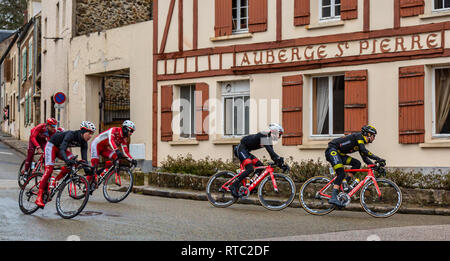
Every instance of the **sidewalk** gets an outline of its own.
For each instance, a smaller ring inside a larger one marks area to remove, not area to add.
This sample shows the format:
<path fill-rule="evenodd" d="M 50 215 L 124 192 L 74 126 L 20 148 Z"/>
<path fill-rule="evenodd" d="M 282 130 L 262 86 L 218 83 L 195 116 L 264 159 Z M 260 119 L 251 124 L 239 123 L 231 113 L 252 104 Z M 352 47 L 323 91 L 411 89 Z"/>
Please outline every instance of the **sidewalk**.
<path fill-rule="evenodd" d="M 167 197 L 172 198 L 207 201 L 206 195 L 204 191 L 169 188 L 150 184 L 143 186 L 133 186 L 133 192 L 151 196 Z M 435 207 L 431 207 L 411 205 L 404 201 L 398 213 L 409 214 L 447 215 L 450 215 L 450 208 Z M 27 154 L 28 142 L 18 140 L 4 133 L 0 132 L 0 141 L 26 157 Z M 244 204 L 261 205 L 256 197 L 251 197 L 246 199 L 241 199 L 238 203 Z M 343 210 L 348 211 L 364 211 L 358 202 L 353 201 L 357 203 L 352 203 Z M 291 207 L 298 208 L 302 207 L 298 201 L 298 194 L 291 205 Z"/>

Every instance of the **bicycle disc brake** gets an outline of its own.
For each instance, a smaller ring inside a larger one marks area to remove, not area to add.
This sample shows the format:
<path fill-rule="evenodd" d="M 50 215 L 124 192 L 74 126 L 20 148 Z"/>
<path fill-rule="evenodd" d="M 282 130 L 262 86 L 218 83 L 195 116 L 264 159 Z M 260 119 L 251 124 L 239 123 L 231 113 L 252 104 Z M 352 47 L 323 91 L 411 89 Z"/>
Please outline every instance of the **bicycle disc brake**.
<path fill-rule="evenodd" d="M 343 192 L 342 192 L 338 194 L 337 199 L 342 202 L 343 206 L 345 207 L 349 205 L 351 201 L 351 199 L 349 195 Z"/>

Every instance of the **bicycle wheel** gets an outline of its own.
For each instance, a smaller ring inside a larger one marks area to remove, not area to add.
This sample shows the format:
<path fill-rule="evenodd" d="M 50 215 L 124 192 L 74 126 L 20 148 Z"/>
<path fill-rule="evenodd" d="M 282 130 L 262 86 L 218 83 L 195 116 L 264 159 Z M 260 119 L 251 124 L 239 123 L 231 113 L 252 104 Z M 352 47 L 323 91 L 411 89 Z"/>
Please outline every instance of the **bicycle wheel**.
<path fill-rule="evenodd" d="M 331 193 L 334 185 L 330 183 L 330 179 L 324 176 L 316 176 L 318 177 L 313 177 L 307 180 L 302 186 L 299 193 L 299 199 L 302 206 L 304 210 L 311 214 L 316 215 L 323 215 L 327 214 L 331 212 L 335 209 L 335 205 L 329 204 L 328 202 L 329 198 L 321 194 L 325 194 L 331 197 Z M 322 188 L 323 189 L 320 195 L 319 192 Z"/>
<path fill-rule="evenodd" d="M 74 217 L 78 215 L 83 210 L 87 203 L 89 198 L 89 183 L 85 177 L 76 175 L 64 181 L 64 183 L 57 189 L 59 190 L 56 199 L 56 208 L 58 213 L 62 218 L 69 219 Z M 77 199 L 81 193 L 82 194 L 81 199 Z"/>
<path fill-rule="evenodd" d="M 206 193 L 208 201 L 214 206 L 224 208 L 229 206 L 235 203 L 238 200 L 232 196 L 231 192 L 228 188 L 228 185 L 226 190 L 222 186 L 228 181 L 236 175 L 231 172 L 227 171 L 223 171 L 216 174 L 211 177 L 208 182 L 206 188 Z"/>
<path fill-rule="evenodd" d="M 18 184 L 20 188 L 24 188 L 23 187 L 28 178 L 24 173 L 25 161 L 27 160 L 24 160 L 21 165 L 18 172 Z"/>
<path fill-rule="evenodd" d="M 389 217 L 396 213 L 400 207 L 402 203 L 402 194 L 400 189 L 393 181 L 386 179 L 376 179 L 376 182 L 381 193 L 379 196 L 375 183 L 371 180 L 362 187 L 360 198 L 360 202 L 365 211 L 370 215 L 374 217 Z"/>
<path fill-rule="evenodd" d="M 270 176 L 266 177 L 259 185 L 258 190 L 258 194 L 259 200 L 263 207 L 270 210 L 277 211 L 281 210 L 289 206 L 292 202 L 295 196 L 295 190 L 296 192 L 295 184 L 291 178 L 285 175 L 275 173 L 274 177 L 277 188 L 275 191 L 274 185 Z"/>
<path fill-rule="evenodd" d="M 39 208 L 35 203 L 39 189 L 41 179 L 43 174 L 41 173 L 36 173 L 28 179 L 24 184 L 19 194 L 19 206 L 21 210 L 23 213 L 28 215 L 33 213 L 39 209 Z"/>
<path fill-rule="evenodd" d="M 105 182 L 103 186 L 103 194 L 106 200 L 112 203 L 117 203 L 125 199 L 129 195 L 132 190 L 134 181 L 134 177 L 129 168 L 124 167 L 119 169 L 119 171 L 115 170 L 111 171 L 105 179 Z"/>

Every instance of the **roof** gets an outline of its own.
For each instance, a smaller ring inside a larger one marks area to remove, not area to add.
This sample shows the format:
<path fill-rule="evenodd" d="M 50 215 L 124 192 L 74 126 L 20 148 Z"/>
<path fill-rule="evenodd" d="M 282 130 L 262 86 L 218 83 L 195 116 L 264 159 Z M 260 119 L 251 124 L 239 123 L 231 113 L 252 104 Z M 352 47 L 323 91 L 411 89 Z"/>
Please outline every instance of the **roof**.
<path fill-rule="evenodd" d="M 10 37 L 8 36 L 10 36 L 16 31 L 10 30 L 0 30 L 0 43 L 4 41 L 6 39 Z"/>

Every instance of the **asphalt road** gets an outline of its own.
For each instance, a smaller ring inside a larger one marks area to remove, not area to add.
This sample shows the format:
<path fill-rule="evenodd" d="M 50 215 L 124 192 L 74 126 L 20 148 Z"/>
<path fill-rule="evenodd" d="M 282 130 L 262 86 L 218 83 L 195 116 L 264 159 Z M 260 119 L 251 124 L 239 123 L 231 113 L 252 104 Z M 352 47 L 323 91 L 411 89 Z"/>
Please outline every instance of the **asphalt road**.
<path fill-rule="evenodd" d="M 198 201 L 131 194 L 125 201 L 117 204 L 108 203 L 103 197 L 101 190 L 95 191 L 84 211 L 80 216 L 70 220 L 64 220 L 57 215 L 54 201 L 50 202 L 43 210 L 39 210 L 32 215 L 23 215 L 17 204 L 19 190 L 16 181 L 17 169 L 23 159 L 0 143 L 0 241 L 29 240 L 35 241 L 50 240 L 72 240 L 91 241 L 104 240 L 108 241 L 151 240 L 203 241 L 218 240 L 230 241 L 253 240 L 360 240 L 399 240 L 403 241 L 428 240 L 450 241 L 450 220 L 449 216 L 398 214 L 386 219 L 372 218 L 364 212 L 336 211 L 328 215 L 320 217 L 310 215 L 300 208 L 289 208 L 279 212 L 269 211 L 260 206 L 236 204 L 224 209 L 216 208 L 205 201 Z"/>

